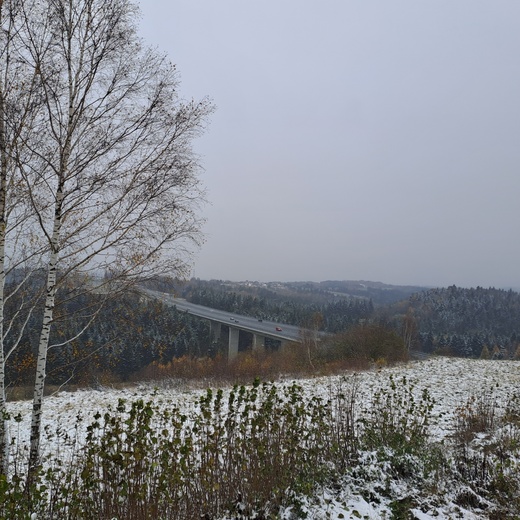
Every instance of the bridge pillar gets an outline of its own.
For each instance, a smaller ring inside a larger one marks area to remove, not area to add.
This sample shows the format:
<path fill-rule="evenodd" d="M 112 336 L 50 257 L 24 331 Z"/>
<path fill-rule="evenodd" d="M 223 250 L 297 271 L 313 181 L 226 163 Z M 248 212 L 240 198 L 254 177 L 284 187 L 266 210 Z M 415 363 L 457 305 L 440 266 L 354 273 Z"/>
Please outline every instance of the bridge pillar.
<path fill-rule="evenodd" d="M 219 339 L 221 335 L 221 323 L 216 321 L 210 321 L 210 331 L 211 339 L 214 341 Z"/>
<path fill-rule="evenodd" d="M 291 344 L 291 341 L 285 340 L 280 340 L 280 349 L 279 347 L 280 352 L 283 352 L 288 349 L 287 348 L 288 345 Z"/>
<path fill-rule="evenodd" d="M 239 337 L 239 329 L 229 327 L 229 336 L 228 357 L 228 361 L 232 361 L 236 357 L 238 353 Z"/>
<path fill-rule="evenodd" d="M 264 347 L 265 345 L 265 337 L 261 335 L 254 333 L 253 336 L 253 350 L 257 350 Z"/>

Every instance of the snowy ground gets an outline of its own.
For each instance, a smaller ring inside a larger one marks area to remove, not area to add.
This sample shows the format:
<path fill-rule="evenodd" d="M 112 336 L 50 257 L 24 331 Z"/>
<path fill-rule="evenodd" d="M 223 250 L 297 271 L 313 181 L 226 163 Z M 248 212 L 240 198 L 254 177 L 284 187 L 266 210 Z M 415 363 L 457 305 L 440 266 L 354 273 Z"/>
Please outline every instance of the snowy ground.
<path fill-rule="evenodd" d="M 464 403 L 473 395 L 479 395 L 486 391 L 491 392 L 502 407 L 513 393 L 520 393 L 520 361 L 491 361 L 448 358 L 434 358 L 429 360 L 413 362 L 405 365 L 357 374 L 360 381 L 360 393 L 368 400 L 378 388 L 388 384 L 390 374 L 399 379 L 403 376 L 416 383 L 418 392 L 427 387 L 435 402 L 432 435 L 436 440 L 441 440 L 450 434 L 456 408 Z M 123 390 L 86 390 L 69 393 L 65 392 L 46 398 L 44 405 L 44 424 L 48 432 L 56 431 L 57 427 L 81 438 L 84 432 L 75 430 L 79 413 L 83 416 L 82 425 L 86 427 L 90 422 L 90 418 L 98 411 L 102 413 L 110 405 L 115 407 L 119 398 L 130 400 L 139 398 L 159 399 L 163 402 L 173 402 L 178 406 L 189 408 L 195 403 L 203 390 L 184 387 L 160 388 L 158 394 L 152 385 Z M 369 502 L 362 497 L 367 495 L 366 490 L 357 489 L 355 481 L 346 479 L 343 488 L 332 491 L 324 490 L 312 500 L 305 501 L 303 508 L 310 519 L 362 518 L 373 519 L 391 518 L 389 507 L 382 497 Z M 463 518 L 471 520 L 485 518 L 484 513 L 466 511 L 447 500 L 445 496 L 442 504 L 432 508 L 430 512 L 412 511 L 417 520 Z M 12 416 L 20 415 L 21 421 L 11 429 L 11 436 L 16 438 L 19 446 L 26 444 L 29 436 L 31 402 L 9 402 L 8 409 Z M 326 377 L 303 380 L 299 382 L 310 393 L 320 392 L 326 395 L 337 378 Z M 43 452 L 63 450 L 63 446 L 54 443 L 50 434 L 42 443 Z M 297 518 L 288 509 L 281 517 L 289 519 Z"/>

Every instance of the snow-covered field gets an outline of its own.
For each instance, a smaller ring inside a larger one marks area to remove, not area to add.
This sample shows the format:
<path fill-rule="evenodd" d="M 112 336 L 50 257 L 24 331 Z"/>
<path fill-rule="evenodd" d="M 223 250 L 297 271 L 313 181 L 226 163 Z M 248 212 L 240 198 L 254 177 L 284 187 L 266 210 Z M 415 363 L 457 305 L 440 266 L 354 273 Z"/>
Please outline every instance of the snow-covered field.
<path fill-rule="evenodd" d="M 433 439 L 440 441 L 447 438 L 452 431 L 456 409 L 468 401 L 469 397 L 487 392 L 495 398 L 499 407 L 504 407 L 513 394 L 520 394 L 520 361 L 491 361 L 450 358 L 433 358 L 394 367 L 360 373 L 356 377 L 360 381 L 359 393 L 368 402 L 376 390 L 388 385 L 390 376 L 399 379 L 405 376 L 407 380 L 415 382 L 418 394 L 426 387 L 435 401 L 431 431 Z M 69 393 L 65 391 L 45 399 L 43 424 L 49 433 L 59 428 L 81 438 L 84 432 L 76 430 L 78 413 L 83 417 L 81 424 L 86 427 L 95 413 L 104 411 L 109 406 L 115 407 L 120 397 L 130 401 L 139 398 L 169 402 L 188 409 L 196 403 L 204 389 L 178 385 L 160 386 L 159 390 L 151 384 L 123 390 L 83 390 Z M 366 489 L 371 483 L 358 481 L 353 478 L 345 478 L 344 485 L 333 490 L 322 489 L 312 500 L 304 500 L 304 509 L 310 519 L 361 518 L 376 519 L 391 518 L 388 502 L 374 490 Z M 411 510 L 417 520 L 462 518 L 473 519 L 487 518 L 484 512 L 466 510 L 450 501 L 450 489 L 445 489 L 441 500 L 432 500 L 431 511 Z M 9 402 L 8 410 L 12 416 L 20 415 L 20 423 L 12 423 L 10 435 L 17 440 L 18 447 L 26 444 L 29 436 L 31 402 Z M 340 376 L 308 379 L 298 381 L 309 394 L 322 393 L 325 397 Z M 63 451 L 64 446 L 51 440 L 57 437 L 50 434 L 42 440 L 43 453 Z M 286 519 L 297 518 L 288 509 L 281 516 Z M 367 475 L 373 462 L 369 455 L 365 461 Z M 374 464 L 373 473 L 381 472 L 381 468 Z M 394 493 L 399 496 L 399 481 Z M 403 492 L 410 493 L 409 484 Z M 385 479 L 384 470 L 380 477 Z"/>

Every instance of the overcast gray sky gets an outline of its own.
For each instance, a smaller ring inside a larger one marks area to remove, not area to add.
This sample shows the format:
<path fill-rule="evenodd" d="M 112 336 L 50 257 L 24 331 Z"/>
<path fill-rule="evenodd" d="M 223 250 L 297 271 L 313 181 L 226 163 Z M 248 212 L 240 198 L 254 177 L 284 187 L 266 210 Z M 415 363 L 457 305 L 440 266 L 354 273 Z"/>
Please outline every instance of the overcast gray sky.
<path fill-rule="evenodd" d="M 180 71 L 184 98 L 210 96 L 217 107 L 206 135 L 195 143 L 205 169 L 203 177 L 211 204 L 204 209 L 206 242 L 195 257 L 193 275 L 205 279 L 274 281 L 344 279 L 361 279 L 396 284 L 520 287 L 520 1 L 510 0 L 141 0 L 141 33 L 145 41 L 167 53 Z"/>

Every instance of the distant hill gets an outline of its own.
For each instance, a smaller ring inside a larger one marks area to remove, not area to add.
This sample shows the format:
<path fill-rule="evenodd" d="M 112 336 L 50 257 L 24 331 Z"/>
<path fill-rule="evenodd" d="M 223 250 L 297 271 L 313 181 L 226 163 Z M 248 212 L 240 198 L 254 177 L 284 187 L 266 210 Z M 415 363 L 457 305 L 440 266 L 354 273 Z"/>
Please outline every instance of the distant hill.
<path fill-rule="evenodd" d="M 170 284 L 170 288 L 175 286 L 175 292 L 189 299 L 194 292 L 207 291 L 213 291 L 225 293 L 233 293 L 266 299 L 272 301 L 289 301 L 310 304 L 322 305 L 344 299 L 364 300 L 369 301 L 374 307 L 383 306 L 408 299 L 412 294 L 428 290 L 428 287 L 418 286 L 402 286 L 362 280 L 330 280 L 318 282 L 308 281 L 283 282 L 279 281 L 266 282 L 248 281 L 208 280 L 192 279 L 182 284 Z"/>
<path fill-rule="evenodd" d="M 312 288 L 319 291 L 323 291 L 338 296 L 345 297 L 370 299 L 375 306 L 386 305 L 408 299 L 413 294 L 428 290 L 428 287 L 416 286 L 403 286 L 386 284 L 381 282 L 377 282 L 361 280 L 356 281 L 350 280 L 339 281 L 337 280 L 329 280 L 320 282 L 291 282 L 284 284 L 289 287 L 302 290 L 308 290 Z"/>

